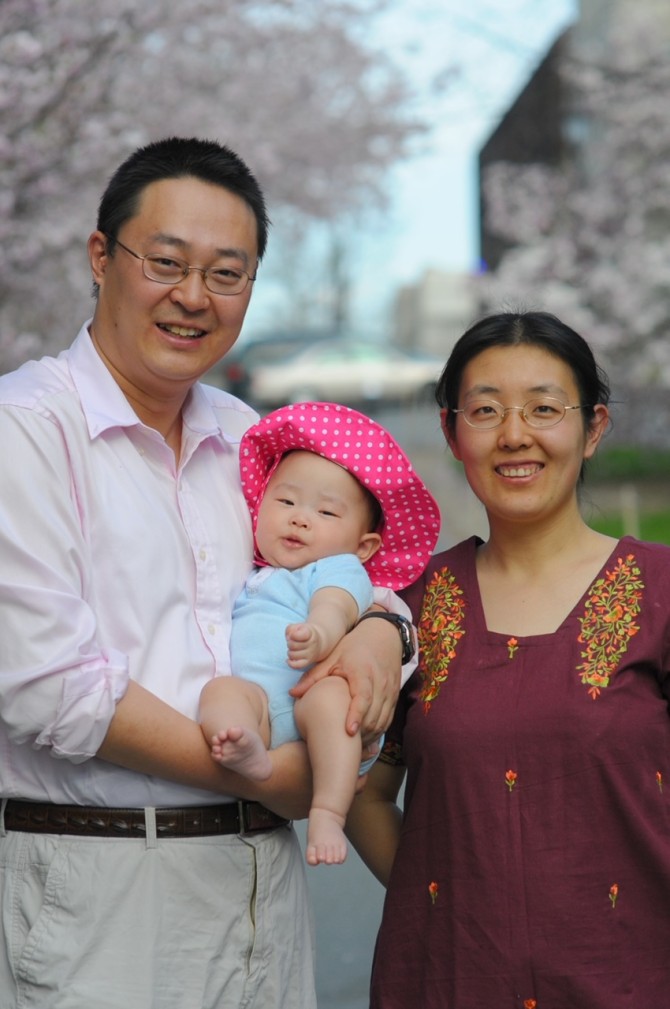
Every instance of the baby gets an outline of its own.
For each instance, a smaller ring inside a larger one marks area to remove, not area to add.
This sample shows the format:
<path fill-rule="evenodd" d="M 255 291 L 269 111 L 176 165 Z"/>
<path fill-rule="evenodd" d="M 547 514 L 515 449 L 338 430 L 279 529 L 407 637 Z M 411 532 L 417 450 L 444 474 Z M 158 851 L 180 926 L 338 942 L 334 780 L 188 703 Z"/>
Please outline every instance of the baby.
<path fill-rule="evenodd" d="M 306 859 L 311 865 L 341 863 L 346 856 L 345 822 L 361 768 L 361 738 L 345 732 L 345 718 L 351 697 L 344 679 L 331 675 L 314 684 L 302 698 L 294 700 L 289 693 L 304 669 L 326 657 L 373 603 L 373 585 L 399 590 L 417 579 L 427 563 L 439 535 L 438 506 L 395 441 L 381 426 L 354 410 L 333 404 L 310 403 L 287 407 L 268 415 L 244 435 L 240 449 L 241 479 L 254 524 L 257 563 L 234 608 L 231 641 L 232 676 L 217 677 L 208 684 L 201 697 L 201 722 L 214 759 L 248 777 L 263 781 L 273 770 L 267 749 L 300 737 L 306 741 L 313 771 L 314 793 L 308 821 Z M 408 645 L 413 643 L 410 627 L 400 625 Z"/>

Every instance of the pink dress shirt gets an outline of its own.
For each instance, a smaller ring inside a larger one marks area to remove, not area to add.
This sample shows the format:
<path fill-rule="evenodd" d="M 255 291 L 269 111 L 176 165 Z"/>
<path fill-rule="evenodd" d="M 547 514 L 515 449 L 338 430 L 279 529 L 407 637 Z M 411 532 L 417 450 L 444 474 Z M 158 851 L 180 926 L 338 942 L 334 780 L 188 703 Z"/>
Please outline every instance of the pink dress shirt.
<path fill-rule="evenodd" d="M 191 718 L 197 718 L 199 693 L 211 676 L 229 673 L 229 633 L 233 602 L 251 569 L 252 541 L 249 515 L 237 472 L 240 435 L 258 418 L 252 410 L 227 393 L 197 383 L 184 408 L 183 450 L 179 465 L 160 434 L 141 423 L 97 353 L 84 326 L 71 348 L 57 357 L 29 363 L 0 379 L 0 770 L 0 795 L 45 801 L 111 806 L 169 806 L 221 801 L 211 794 L 124 769 L 94 758 L 130 677 Z"/>

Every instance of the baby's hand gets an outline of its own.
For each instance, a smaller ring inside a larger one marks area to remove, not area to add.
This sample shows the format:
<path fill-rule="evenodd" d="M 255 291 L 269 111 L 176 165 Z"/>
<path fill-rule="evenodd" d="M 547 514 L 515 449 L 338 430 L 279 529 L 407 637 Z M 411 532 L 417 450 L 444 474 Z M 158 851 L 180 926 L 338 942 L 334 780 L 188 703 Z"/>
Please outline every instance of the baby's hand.
<path fill-rule="evenodd" d="M 293 668 L 301 669 L 319 660 L 321 656 L 321 636 L 317 627 L 308 623 L 289 624 L 285 631 L 288 650 L 288 665 Z"/>

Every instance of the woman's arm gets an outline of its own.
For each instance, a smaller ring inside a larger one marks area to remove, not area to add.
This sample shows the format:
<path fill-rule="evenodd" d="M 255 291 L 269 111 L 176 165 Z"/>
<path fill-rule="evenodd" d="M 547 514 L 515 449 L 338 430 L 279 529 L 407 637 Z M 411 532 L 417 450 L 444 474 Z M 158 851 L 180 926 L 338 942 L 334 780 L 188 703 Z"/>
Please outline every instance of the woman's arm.
<path fill-rule="evenodd" d="M 346 833 L 362 860 L 383 886 L 387 886 L 399 841 L 402 813 L 397 804 L 397 799 L 405 774 L 405 768 L 377 761 L 369 772 L 365 789 L 355 798 L 347 818 Z"/>

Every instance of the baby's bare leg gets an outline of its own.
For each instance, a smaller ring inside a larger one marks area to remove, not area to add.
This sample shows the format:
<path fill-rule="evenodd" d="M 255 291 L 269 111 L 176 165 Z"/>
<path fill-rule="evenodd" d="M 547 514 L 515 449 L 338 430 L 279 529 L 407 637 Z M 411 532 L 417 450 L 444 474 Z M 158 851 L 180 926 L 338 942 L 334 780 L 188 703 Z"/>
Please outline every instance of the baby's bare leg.
<path fill-rule="evenodd" d="M 264 691 L 256 684 L 232 676 L 217 677 L 207 683 L 201 694 L 200 703 L 200 717 L 203 733 L 210 746 L 213 759 L 247 778 L 255 780 L 265 780 L 271 775 L 272 764 L 267 751 L 270 736 L 267 699 Z"/>
<path fill-rule="evenodd" d="M 348 735 L 345 728 L 345 720 L 350 700 L 350 693 L 346 681 L 336 676 L 329 676 L 311 687 L 303 698 L 295 701 L 295 716 L 299 730 L 306 741 L 313 771 L 314 793 L 308 823 L 306 857 L 309 864 L 339 864 L 346 859 L 347 845 L 344 829 L 347 814 L 354 796 L 361 758 L 361 737 Z"/>

